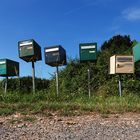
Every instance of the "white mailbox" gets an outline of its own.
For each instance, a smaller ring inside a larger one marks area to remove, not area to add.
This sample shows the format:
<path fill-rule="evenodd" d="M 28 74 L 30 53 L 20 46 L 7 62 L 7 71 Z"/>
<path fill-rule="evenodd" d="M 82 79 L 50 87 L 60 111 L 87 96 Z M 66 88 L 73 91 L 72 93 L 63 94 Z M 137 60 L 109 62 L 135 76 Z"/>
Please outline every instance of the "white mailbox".
<path fill-rule="evenodd" d="M 108 73 L 113 74 L 122 74 L 120 73 L 124 74 L 127 73 L 125 74 L 130 73 L 134 73 L 134 59 L 132 55 L 127 55 L 129 56 L 123 55 L 115 55 L 111 57 L 110 58 L 110 72 Z"/>

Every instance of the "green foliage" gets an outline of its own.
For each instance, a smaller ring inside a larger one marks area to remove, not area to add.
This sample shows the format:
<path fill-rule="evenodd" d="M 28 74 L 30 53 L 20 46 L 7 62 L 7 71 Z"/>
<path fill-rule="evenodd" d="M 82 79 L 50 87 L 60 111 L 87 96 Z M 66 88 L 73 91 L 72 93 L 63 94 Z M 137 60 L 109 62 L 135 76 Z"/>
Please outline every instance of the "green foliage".
<path fill-rule="evenodd" d="M 24 93 L 32 92 L 32 77 L 23 77 L 21 78 L 16 78 L 12 79 L 12 78 L 8 80 L 8 91 L 20 91 L 21 94 L 21 92 Z M 50 81 L 45 79 L 37 78 L 35 80 L 36 85 L 36 89 L 37 91 L 42 90 L 46 90 L 50 87 L 49 86 Z M 0 89 L 3 90 L 4 88 L 5 78 L 4 80 L 0 82 Z"/>
<path fill-rule="evenodd" d="M 74 95 L 64 95 L 64 94 L 59 97 L 56 98 L 56 96 L 49 94 L 39 93 L 45 98 L 40 98 L 38 92 L 36 97 L 33 93 L 27 94 L 18 94 L 16 95 L 18 100 L 11 100 L 13 101 L 9 100 L 12 99 L 14 94 L 14 92 L 12 93 L 8 93 L 1 102 L 0 107 L 0 115 L 10 115 L 14 113 L 20 113 L 25 115 L 32 114 L 40 113 L 44 115 L 46 114 L 47 116 L 51 113 L 49 112 L 57 111 L 58 114 L 61 115 L 69 116 L 74 115 L 79 115 L 88 112 L 98 112 L 103 114 L 114 113 L 135 112 L 140 112 L 140 97 L 136 95 L 128 94 L 122 97 L 114 96 L 110 96 L 106 97 L 102 96 L 93 96 L 89 99 L 85 94 L 78 95 L 80 96 Z"/>
<path fill-rule="evenodd" d="M 104 42 L 104 43 L 101 48 L 102 51 L 108 51 L 112 54 L 125 54 L 123 53 L 128 52 L 132 54 L 132 49 L 133 41 L 131 41 L 130 36 L 126 36 L 126 35 L 124 36 L 118 35 L 113 37 L 109 40 Z"/>

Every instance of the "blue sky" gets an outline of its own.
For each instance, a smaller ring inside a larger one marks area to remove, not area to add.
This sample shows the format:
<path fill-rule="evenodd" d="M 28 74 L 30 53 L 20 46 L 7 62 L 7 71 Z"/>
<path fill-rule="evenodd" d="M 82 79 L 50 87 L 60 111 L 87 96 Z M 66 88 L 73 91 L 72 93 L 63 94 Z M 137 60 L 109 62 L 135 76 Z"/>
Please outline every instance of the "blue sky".
<path fill-rule="evenodd" d="M 60 44 L 65 48 L 67 52 L 67 56 L 71 58 L 79 57 L 79 43 L 96 42 L 98 43 L 98 49 L 104 41 L 117 34 L 128 35 L 133 39 L 140 41 L 140 32 L 139 28 L 140 24 L 140 0 L 134 0 L 136 1 L 128 0 L 0 0 L 0 45 L 1 53 L 0 58 L 7 58 L 21 62 L 20 63 L 20 76 L 26 76 L 31 75 L 31 63 L 27 63 L 22 60 L 18 58 L 18 49 L 17 42 L 21 40 L 29 39 L 33 38 L 39 43 L 42 48 L 42 52 L 43 60 L 36 63 L 36 76 L 43 78 L 49 78 L 50 74 L 54 74 L 55 68 L 45 65 L 44 58 L 44 47 Z"/>

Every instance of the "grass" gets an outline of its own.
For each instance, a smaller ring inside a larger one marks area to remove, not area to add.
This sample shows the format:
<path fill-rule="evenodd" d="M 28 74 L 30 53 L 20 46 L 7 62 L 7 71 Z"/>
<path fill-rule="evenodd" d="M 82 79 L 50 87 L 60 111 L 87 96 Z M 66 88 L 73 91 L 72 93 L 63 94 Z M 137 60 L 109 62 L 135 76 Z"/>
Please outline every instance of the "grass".
<path fill-rule="evenodd" d="M 61 115 L 68 116 L 75 115 L 79 115 L 83 113 L 90 112 L 97 112 L 101 113 L 105 117 L 109 116 L 106 114 L 115 113 L 136 112 L 140 113 L 140 97 L 137 95 L 132 95 L 130 94 L 126 96 L 122 97 L 114 96 L 106 97 L 96 96 L 92 96 L 90 100 L 87 95 L 72 96 L 70 95 L 62 95 L 61 93 L 60 97 L 56 97 L 55 95 L 51 94 L 47 94 L 43 92 L 38 92 L 35 94 L 22 94 L 13 92 L 11 92 L 6 95 L 0 94 L 0 103 L 1 101 L 0 108 L 0 115 L 4 115 L 4 116 L 13 114 L 16 112 L 18 112 L 25 115 L 30 114 L 35 114 L 39 113 L 46 114 L 48 117 L 50 112 L 56 112 Z"/>

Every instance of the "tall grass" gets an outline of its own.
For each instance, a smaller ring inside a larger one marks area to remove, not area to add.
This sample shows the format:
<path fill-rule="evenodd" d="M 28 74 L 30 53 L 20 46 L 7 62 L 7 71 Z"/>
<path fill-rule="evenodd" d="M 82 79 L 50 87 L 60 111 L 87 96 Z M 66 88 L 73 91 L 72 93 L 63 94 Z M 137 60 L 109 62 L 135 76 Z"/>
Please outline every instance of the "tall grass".
<path fill-rule="evenodd" d="M 82 113 L 89 112 L 110 113 L 117 113 L 132 112 L 136 112 L 140 113 L 140 97 L 136 95 L 129 94 L 122 97 L 114 96 L 107 97 L 97 96 L 93 96 L 89 99 L 87 95 L 83 94 L 77 95 L 70 95 L 62 94 L 58 97 L 56 97 L 56 95 L 52 93 L 46 93 L 45 91 L 41 91 L 34 94 L 30 93 L 26 93 L 22 94 L 17 92 L 10 92 L 5 95 L 1 93 L 0 94 L 0 115 L 8 115 L 12 114 L 16 112 L 19 112 L 23 114 L 27 114 L 44 113 L 50 111 L 56 111 L 61 115 L 78 115 Z"/>

